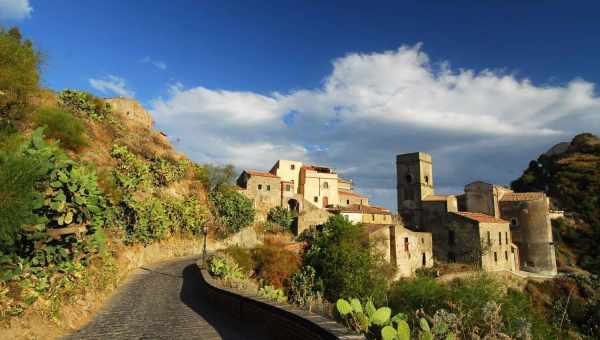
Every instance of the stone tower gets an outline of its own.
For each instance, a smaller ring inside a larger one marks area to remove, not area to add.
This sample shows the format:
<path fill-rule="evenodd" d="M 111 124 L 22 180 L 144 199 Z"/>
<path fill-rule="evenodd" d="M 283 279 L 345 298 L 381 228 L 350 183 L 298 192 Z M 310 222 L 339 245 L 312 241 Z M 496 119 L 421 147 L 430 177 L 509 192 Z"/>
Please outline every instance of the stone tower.
<path fill-rule="evenodd" d="M 434 184 L 433 179 L 431 155 L 423 152 L 412 153 L 397 155 L 396 161 L 397 179 L 397 195 L 398 213 L 402 216 L 404 223 L 410 226 L 421 227 L 422 221 L 422 200 L 426 197 L 434 194 Z"/>

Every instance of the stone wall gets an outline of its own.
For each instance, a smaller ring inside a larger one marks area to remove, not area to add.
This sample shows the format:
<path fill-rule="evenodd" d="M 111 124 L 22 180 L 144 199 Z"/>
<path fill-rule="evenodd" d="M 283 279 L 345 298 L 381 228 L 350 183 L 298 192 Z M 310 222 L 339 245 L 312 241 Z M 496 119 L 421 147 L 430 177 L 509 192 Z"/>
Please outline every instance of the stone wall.
<path fill-rule="evenodd" d="M 270 335 L 270 339 L 300 340 L 307 339 L 326 339 L 365 340 L 364 336 L 349 333 L 344 326 L 316 314 L 308 312 L 287 304 L 280 304 L 246 293 L 221 286 L 217 281 L 213 280 L 205 270 L 201 270 L 198 280 L 199 289 L 203 291 L 206 299 L 226 313 L 233 316 L 241 322 L 250 323 L 264 327 L 266 333 Z"/>

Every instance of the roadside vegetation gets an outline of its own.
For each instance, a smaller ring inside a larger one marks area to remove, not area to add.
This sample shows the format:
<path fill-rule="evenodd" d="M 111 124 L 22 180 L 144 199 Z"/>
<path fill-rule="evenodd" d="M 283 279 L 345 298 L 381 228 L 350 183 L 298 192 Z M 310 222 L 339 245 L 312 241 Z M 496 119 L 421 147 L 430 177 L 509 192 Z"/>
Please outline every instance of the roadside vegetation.
<path fill-rule="evenodd" d="M 132 121 L 112 108 L 109 102 L 85 92 L 71 89 L 56 93 L 39 86 L 42 57 L 30 41 L 23 39 L 17 28 L 8 30 L 0 29 L 0 332 L 29 320 L 47 321 L 65 329 L 71 327 L 72 321 L 65 319 L 65 308 L 110 291 L 127 273 L 135 257 L 122 257 L 125 252 L 143 252 L 144 248 L 164 244 L 169 254 L 189 253 L 192 249 L 174 249 L 189 244 L 184 240 L 195 240 L 192 244 L 200 244 L 204 226 L 210 225 L 228 235 L 248 226 L 254 221 L 254 211 L 250 201 L 232 189 L 233 167 L 196 164 L 174 150 L 156 129 Z M 264 264 L 264 274 L 270 273 L 269 264 Z"/>

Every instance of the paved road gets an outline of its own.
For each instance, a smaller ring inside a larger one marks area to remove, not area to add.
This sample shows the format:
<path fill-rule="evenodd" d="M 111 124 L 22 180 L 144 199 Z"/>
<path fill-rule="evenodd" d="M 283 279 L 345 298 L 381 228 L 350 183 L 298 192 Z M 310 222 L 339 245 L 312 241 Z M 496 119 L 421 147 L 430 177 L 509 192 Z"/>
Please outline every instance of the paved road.
<path fill-rule="evenodd" d="M 187 258 L 169 261 L 147 268 L 143 268 L 130 275 L 128 280 L 85 328 L 66 339 L 265 339 L 269 337 L 260 333 L 254 325 L 241 324 L 204 302 L 199 286 L 199 272 L 195 264 L 196 258 Z"/>

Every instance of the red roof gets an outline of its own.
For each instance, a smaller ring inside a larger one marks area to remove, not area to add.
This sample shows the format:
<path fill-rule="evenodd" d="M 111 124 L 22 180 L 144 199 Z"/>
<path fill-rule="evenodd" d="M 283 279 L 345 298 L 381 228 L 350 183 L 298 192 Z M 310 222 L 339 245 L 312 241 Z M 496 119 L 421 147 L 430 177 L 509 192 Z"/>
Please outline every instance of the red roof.
<path fill-rule="evenodd" d="M 364 198 L 366 198 L 368 197 L 361 194 L 357 193 L 353 191 L 342 189 L 338 189 L 338 193 L 340 194 L 352 196 Z"/>
<path fill-rule="evenodd" d="M 453 214 L 461 216 L 468 219 L 483 223 L 496 223 L 500 224 L 509 223 L 508 221 L 501 219 L 493 217 L 495 216 L 486 215 L 488 214 L 469 212 L 453 212 Z"/>
<path fill-rule="evenodd" d="M 252 176 L 259 176 L 266 177 L 279 178 L 279 177 L 268 172 L 262 172 L 251 170 L 245 170 L 243 171 Z"/>
<path fill-rule="evenodd" d="M 502 196 L 501 201 L 530 201 L 543 199 L 546 195 L 542 192 L 527 192 L 523 193 L 507 193 Z"/>

